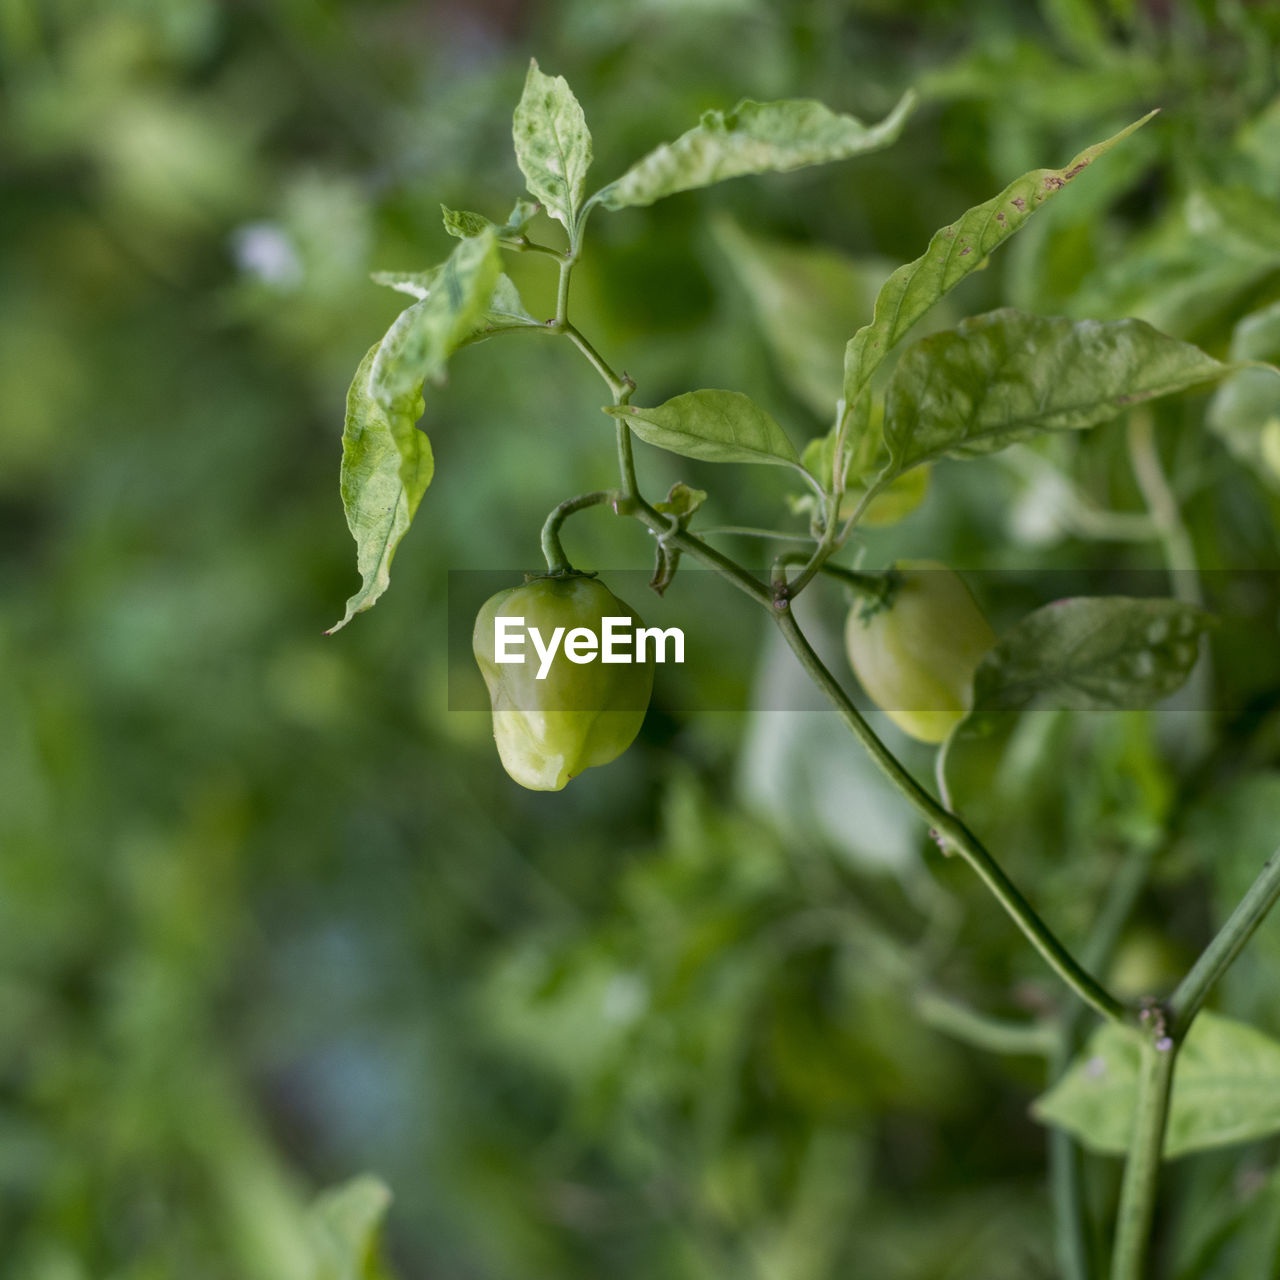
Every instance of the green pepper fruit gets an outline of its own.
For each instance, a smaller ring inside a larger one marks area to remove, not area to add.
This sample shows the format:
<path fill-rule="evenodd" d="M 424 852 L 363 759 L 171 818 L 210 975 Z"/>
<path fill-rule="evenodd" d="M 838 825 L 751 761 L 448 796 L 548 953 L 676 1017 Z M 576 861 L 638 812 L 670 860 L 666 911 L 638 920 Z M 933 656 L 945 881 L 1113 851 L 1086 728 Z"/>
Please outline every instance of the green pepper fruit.
<path fill-rule="evenodd" d="M 933 561 L 909 561 L 899 565 L 895 589 L 882 607 L 861 600 L 852 607 L 845 628 L 845 646 L 851 666 L 870 699 L 905 733 L 925 743 L 941 743 L 971 708 L 973 676 L 982 657 L 995 644 L 995 635 L 961 578 L 944 566 Z"/>
<path fill-rule="evenodd" d="M 636 613 L 595 578 L 572 574 L 542 577 L 492 596 L 479 611 L 473 634 L 473 651 L 490 693 L 495 739 L 503 766 L 514 781 L 531 790 L 559 790 L 582 770 L 611 762 L 627 749 L 640 731 L 651 694 L 654 675 L 652 657 L 635 662 L 634 631 L 643 625 Z M 614 645 L 614 654 L 628 654 L 633 661 L 601 661 L 607 630 L 632 639 Z M 523 656 L 523 662 L 510 661 L 515 653 Z"/>

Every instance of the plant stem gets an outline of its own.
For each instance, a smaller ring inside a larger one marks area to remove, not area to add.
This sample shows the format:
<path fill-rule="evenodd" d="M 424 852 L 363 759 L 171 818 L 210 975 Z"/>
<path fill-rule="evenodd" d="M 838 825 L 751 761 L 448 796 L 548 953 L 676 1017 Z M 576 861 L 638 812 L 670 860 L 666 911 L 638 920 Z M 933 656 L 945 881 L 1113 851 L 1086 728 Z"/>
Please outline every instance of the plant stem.
<path fill-rule="evenodd" d="M 572 573 L 573 569 L 563 549 L 559 535 L 560 528 L 568 516 L 587 507 L 617 500 L 617 494 L 612 491 L 594 491 L 565 500 L 552 510 L 545 521 L 541 534 L 541 546 L 550 572 L 556 574 Z"/>
<path fill-rule="evenodd" d="M 500 247 L 517 252 L 526 252 L 548 256 L 563 264 L 567 255 L 553 247 L 529 240 L 527 237 L 521 236 L 514 239 L 503 239 L 498 242 Z"/>
<path fill-rule="evenodd" d="M 616 434 L 619 468 L 625 496 L 628 500 L 634 502 L 639 500 L 638 488 L 635 470 L 631 427 L 619 417 L 616 427 Z"/>
<path fill-rule="evenodd" d="M 825 501 L 826 510 L 822 534 L 820 540 L 797 577 L 789 583 L 785 583 L 785 598 L 789 600 L 796 598 L 813 579 L 836 549 L 837 537 L 838 499 L 826 496 Z"/>
<path fill-rule="evenodd" d="M 1047 1057 L 1053 1051 L 1058 1039 L 1056 1028 L 1046 1023 L 1020 1022 L 985 1015 L 935 991 L 926 990 L 918 993 L 915 1002 L 917 1011 L 925 1022 L 963 1042 L 999 1054 Z"/>
<path fill-rule="evenodd" d="M 616 375 L 592 345 L 576 327 L 566 321 L 558 321 L 555 331 L 563 333 L 586 357 L 607 384 L 615 402 L 619 404 L 625 403 L 634 387 L 630 380 Z"/>
<path fill-rule="evenodd" d="M 1045 924 L 973 833 L 957 818 L 925 791 L 877 736 L 815 652 L 796 622 L 785 597 L 778 600 L 770 589 L 727 556 L 687 531 L 676 528 L 639 494 L 634 471 L 630 427 L 618 421 L 618 448 L 625 499 L 634 515 L 668 545 L 711 567 L 770 611 L 787 642 L 815 684 L 822 691 L 894 788 L 924 817 L 938 837 L 959 852 L 989 888 L 1002 907 L 1054 971 L 1087 1004 L 1103 1017 L 1120 1022 L 1127 1021 L 1127 1009 L 1077 962 Z M 564 317 L 558 315 L 556 328 L 570 337 L 609 386 L 617 403 L 623 403 L 635 384 L 618 377 L 593 347 Z M 572 262 L 564 263 L 561 275 L 562 292 L 567 299 L 567 271 Z"/>
<path fill-rule="evenodd" d="M 934 832 L 954 848 L 981 878 L 1010 917 L 1059 977 L 1087 1004 L 1104 1017 L 1119 1022 L 1129 1021 L 1125 1007 L 1080 965 L 1053 934 L 978 839 L 960 819 L 946 810 L 916 782 L 870 727 L 810 645 L 788 608 L 774 613 L 781 632 L 814 683 L 822 691 L 895 789 L 929 822 Z"/>
<path fill-rule="evenodd" d="M 731 559 L 694 535 L 682 530 L 672 530 L 669 521 L 642 499 L 637 499 L 637 509 L 633 514 L 673 548 L 685 553 L 719 573 L 759 603 L 772 611 L 773 599 L 770 589 Z M 629 436 L 631 429 L 625 428 Z"/>
<path fill-rule="evenodd" d="M 826 562 L 820 568 L 821 572 L 842 582 L 859 594 L 874 600 L 883 599 L 894 581 L 893 570 L 884 570 L 873 572 L 859 571 Z"/>
<path fill-rule="evenodd" d="M 701 528 L 701 536 L 722 535 L 729 535 L 782 541 L 803 542 L 815 542 L 819 541 L 810 534 L 792 532 L 747 526 L 714 526 Z"/>
<path fill-rule="evenodd" d="M 1072 1137 L 1063 1130 L 1051 1128 L 1048 1135 L 1049 1184 L 1055 1224 L 1055 1249 L 1063 1280 L 1089 1280 L 1092 1273 L 1084 1231 L 1084 1208 L 1082 1190 L 1081 1154 Z M 1065 1067 L 1059 1067 L 1054 1076 L 1060 1075 Z"/>
<path fill-rule="evenodd" d="M 1063 1280 L 1091 1280 L 1094 1270 L 1086 1233 L 1085 1208 L 1082 1191 L 1082 1155 L 1072 1135 L 1053 1127 L 1048 1134 L 1049 1182 L 1055 1225 L 1055 1246 Z M 1157 848 L 1152 843 L 1133 846 L 1122 866 L 1112 879 L 1080 957 L 1089 970 L 1103 969 L 1110 959 L 1146 881 Z M 1078 1046 L 1082 1007 L 1074 1004 L 1061 1018 L 1058 1045 L 1050 1061 L 1049 1082 L 1054 1083 L 1064 1074 Z"/>
<path fill-rule="evenodd" d="M 1165 475 L 1156 441 L 1153 414 L 1144 407 L 1129 416 L 1127 434 L 1131 465 L 1156 533 L 1162 546 L 1173 595 L 1184 603 L 1204 608 L 1204 596 L 1194 544 L 1183 520 L 1178 502 Z M 1199 644 L 1201 655 L 1187 682 L 1186 695 L 1194 715 L 1192 739 L 1199 755 L 1208 749 L 1212 735 L 1210 716 L 1213 677 L 1207 638 L 1201 637 Z"/>
<path fill-rule="evenodd" d="M 569 291 L 573 266 L 576 259 L 576 246 L 571 245 L 569 251 L 560 258 L 555 319 L 556 324 L 562 327 L 567 324 Z"/>
<path fill-rule="evenodd" d="M 1170 1018 L 1170 1035 L 1179 1040 L 1184 1036 L 1213 986 L 1233 962 L 1280 897 L 1280 851 L 1276 852 L 1268 860 L 1242 900 L 1175 990 L 1168 1003 Z"/>
<path fill-rule="evenodd" d="M 1123 1179 L 1112 1263 L 1111 1280 L 1144 1280 L 1146 1259 L 1150 1238 L 1178 1045 L 1173 1039 L 1146 1037 L 1143 1044 L 1133 1133 Z"/>

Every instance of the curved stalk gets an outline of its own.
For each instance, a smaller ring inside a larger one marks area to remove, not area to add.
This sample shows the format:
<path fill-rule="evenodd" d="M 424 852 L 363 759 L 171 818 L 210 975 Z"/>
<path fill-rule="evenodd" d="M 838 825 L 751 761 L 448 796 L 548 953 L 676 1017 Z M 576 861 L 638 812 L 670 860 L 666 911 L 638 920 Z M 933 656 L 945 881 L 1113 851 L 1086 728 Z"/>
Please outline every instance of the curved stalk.
<path fill-rule="evenodd" d="M 547 517 L 541 533 L 541 546 L 549 571 L 556 574 L 575 572 L 564 551 L 559 535 L 560 528 L 569 515 L 594 505 L 616 501 L 617 494 L 612 491 L 594 491 L 562 501 Z"/>

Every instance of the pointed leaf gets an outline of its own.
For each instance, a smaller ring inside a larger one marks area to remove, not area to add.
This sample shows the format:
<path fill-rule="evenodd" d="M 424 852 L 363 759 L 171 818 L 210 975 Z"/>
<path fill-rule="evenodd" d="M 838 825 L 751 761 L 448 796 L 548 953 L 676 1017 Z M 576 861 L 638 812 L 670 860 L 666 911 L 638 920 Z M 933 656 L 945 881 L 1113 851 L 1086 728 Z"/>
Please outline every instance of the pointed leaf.
<path fill-rule="evenodd" d="M 307 1226 L 315 1257 L 314 1280 L 372 1280 L 381 1273 L 377 1264 L 377 1247 L 379 1230 L 393 1197 L 381 1179 L 365 1174 L 319 1196 L 307 1214 Z"/>
<path fill-rule="evenodd" d="M 887 392 L 884 431 L 895 473 L 944 455 L 971 459 L 1042 432 L 1083 429 L 1108 421 L 1135 403 L 1178 392 L 1231 372 L 1229 368 L 1193 346 L 1168 337 L 1139 320 L 1102 322 L 1037 317 L 1006 308 L 964 321 L 957 328 L 922 339 L 903 355 Z"/>
<path fill-rule="evenodd" d="M 640 438 L 653 445 L 684 456 L 710 461 L 798 465 L 798 457 L 792 444 L 772 417 L 745 395 L 734 391 L 706 389 L 683 394 L 655 407 L 610 406 L 605 411 L 626 421 Z"/>
<path fill-rule="evenodd" d="M 1280 1043 L 1252 1027 L 1209 1012 L 1202 1012 L 1191 1028 L 1176 1064 L 1165 1150 L 1170 1159 L 1194 1151 L 1261 1138 L 1280 1131 Z M 1033 1104 L 1032 1113 L 1041 1122 L 1069 1131 L 1093 1151 L 1120 1155 L 1127 1150 L 1134 1115 L 1141 1048 L 1137 1034 L 1108 1022 L 1100 1026 L 1063 1078 Z"/>
<path fill-rule="evenodd" d="M 880 291 L 871 323 L 859 330 L 849 342 L 844 356 L 844 395 L 851 407 L 884 357 L 931 306 L 982 264 L 990 253 L 1020 228 L 1038 209 L 1104 153 L 1151 119 L 1154 111 L 1117 134 L 1082 151 L 1063 170 L 1039 169 L 1025 174 L 992 199 L 967 211 L 955 222 L 937 231 L 922 256 L 896 270 Z"/>
<path fill-rule="evenodd" d="M 592 140 L 580 105 L 563 77 L 549 77 L 539 70 L 536 61 L 531 61 L 523 94 L 514 114 L 513 135 L 517 161 L 526 181 L 529 192 L 545 205 L 548 213 L 572 231 L 582 204 L 585 180 L 592 158 Z"/>
<path fill-rule="evenodd" d="M 373 346 L 362 360 L 348 393 L 343 439 L 340 487 L 347 524 L 357 545 L 357 564 L 362 586 L 347 602 L 344 617 L 327 632 L 331 634 L 347 624 L 355 614 L 371 607 L 388 587 L 390 563 L 431 480 L 434 466 L 429 439 L 414 425 L 425 407 L 418 387 L 386 406 L 374 398 L 370 390 L 370 378 L 379 346 Z"/>
<path fill-rule="evenodd" d="M 511 238 L 522 234 L 528 223 L 540 207 L 534 202 L 518 199 L 506 224 L 498 225 L 482 215 L 468 211 L 454 211 L 441 204 L 442 217 L 446 232 L 458 238 L 471 238 L 491 229 L 498 238 Z"/>
<path fill-rule="evenodd" d="M 490 230 L 472 238 L 462 240 L 431 282 L 426 297 L 400 314 L 380 343 L 374 363 L 371 384 L 373 395 L 385 406 L 391 405 L 427 380 L 439 377 L 451 353 L 479 327 L 499 276 L 497 241 Z"/>
<path fill-rule="evenodd" d="M 993 716 L 1038 705 L 1081 710 L 1105 709 L 1124 710 L 1150 707 L 1182 686 L 1199 656 L 1199 638 L 1212 623 L 1212 617 L 1201 610 L 1174 600 L 1118 597 L 1075 597 L 1054 602 L 1027 615 L 985 656 L 974 677 L 974 706 L 964 726 L 971 730 L 984 728 Z"/>
<path fill-rule="evenodd" d="M 884 120 L 870 127 L 852 116 L 837 114 L 814 100 L 786 100 L 762 103 L 745 99 L 729 112 L 707 111 L 697 126 L 648 154 L 592 198 L 611 210 L 649 205 L 664 197 L 744 175 L 791 171 L 807 166 L 841 160 L 883 148 L 895 141 L 916 103 L 915 94 L 907 92 Z"/>
<path fill-rule="evenodd" d="M 452 210 L 442 204 L 441 209 L 443 224 L 449 234 L 460 239 L 472 238 L 495 226 L 488 218 L 474 212 Z"/>

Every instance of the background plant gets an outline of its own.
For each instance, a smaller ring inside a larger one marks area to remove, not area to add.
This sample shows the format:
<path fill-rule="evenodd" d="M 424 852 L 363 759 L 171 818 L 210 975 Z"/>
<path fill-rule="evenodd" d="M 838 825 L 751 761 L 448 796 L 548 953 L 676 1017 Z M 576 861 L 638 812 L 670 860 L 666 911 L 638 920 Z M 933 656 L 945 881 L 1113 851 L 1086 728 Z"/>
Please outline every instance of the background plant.
<path fill-rule="evenodd" d="M 485 730 L 443 714 L 443 566 L 529 565 L 532 532 L 558 496 L 617 483 L 600 445 L 599 392 L 567 344 L 507 339 L 499 367 L 483 348 L 458 356 L 430 411 L 441 474 L 396 566 L 396 590 L 338 642 L 317 635 L 350 587 L 349 541 L 333 506 L 334 410 L 362 351 L 398 308 L 364 273 L 444 258 L 437 202 L 506 216 L 516 179 L 505 135 L 530 52 L 567 76 L 591 111 L 603 176 L 738 98 L 814 97 L 873 121 L 912 83 L 925 99 L 897 146 L 831 170 L 729 185 L 592 223 L 593 251 L 575 276 L 577 324 L 619 352 L 653 405 L 699 384 L 741 389 L 803 440 L 830 425 L 805 407 L 819 379 L 767 336 L 747 269 L 722 247 L 745 235 L 760 260 L 846 271 L 829 370 L 889 266 L 918 254 L 938 222 L 985 200 L 1020 172 L 1066 159 L 1160 103 L 1165 112 L 1054 201 L 954 295 L 941 327 L 1006 304 L 1042 315 L 1145 319 L 1223 359 L 1264 359 L 1275 262 L 1268 236 L 1275 19 L 1270 6 L 1160 11 L 1045 6 L 850 14 L 839 6 L 554 8 L 451 30 L 393 6 L 316 12 L 172 5 L 4 9 L 4 390 L 5 623 L 3 1070 L 3 1268 L 26 1273 L 306 1274 L 297 1208 L 314 1188 L 374 1167 L 396 1188 L 389 1240 L 404 1273 L 839 1273 L 856 1262 L 885 1275 L 1051 1272 L 1042 1130 L 1024 1114 L 1043 1077 L 1032 1060 L 981 1055 L 925 1029 L 904 990 L 900 949 L 941 901 L 919 869 L 927 863 L 959 910 L 940 909 L 949 996 L 1023 1018 L 1058 992 L 969 876 L 877 795 L 838 726 L 804 715 L 686 717 L 661 691 L 642 744 L 580 791 L 536 807 L 497 774 Z M 952 783 L 972 823 L 1074 948 L 1127 854 L 1150 875 L 1107 981 L 1134 994 L 1169 988 L 1231 908 L 1274 839 L 1275 679 L 1264 647 L 1221 631 L 1206 752 L 1174 713 L 1036 717 L 952 755 Z M 927 499 L 906 522 L 867 535 L 868 557 L 939 555 L 958 567 L 1153 567 L 1190 542 L 1202 567 L 1274 568 L 1275 501 L 1252 377 L 1203 396 L 1161 402 L 1151 423 L 1181 515 L 1133 478 L 1127 424 L 1103 426 L 1000 462 L 936 467 Z M 1174 1274 L 1256 1276 L 1274 1252 L 1273 1146 L 1268 1139 L 1173 1164 L 1160 1238 Z M 777 496 L 779 473 L 736 467 L 731 490 L 696 463 L 648 457 L 645 486 L 660 495 L 680 476 L 714 493 L 705 521 L 749 523 Z M 1229 974 L 1218 1008 L 1274 1034 L 1274 925 Z M 586 517 L 598 564 L 635 564 L 631 523 Z M 1106 1229 L 1118 1164 L 1085 1156 L 1092 1221 Z M 762 694 L 792 675 L 766 648 L 755 676 Z M 1034 601 L 985 600 L 1003 633 Z M 716 676 L 747 705 L 749 666 Z M 555 306 L 520 279 L 533 315 Z"/>

